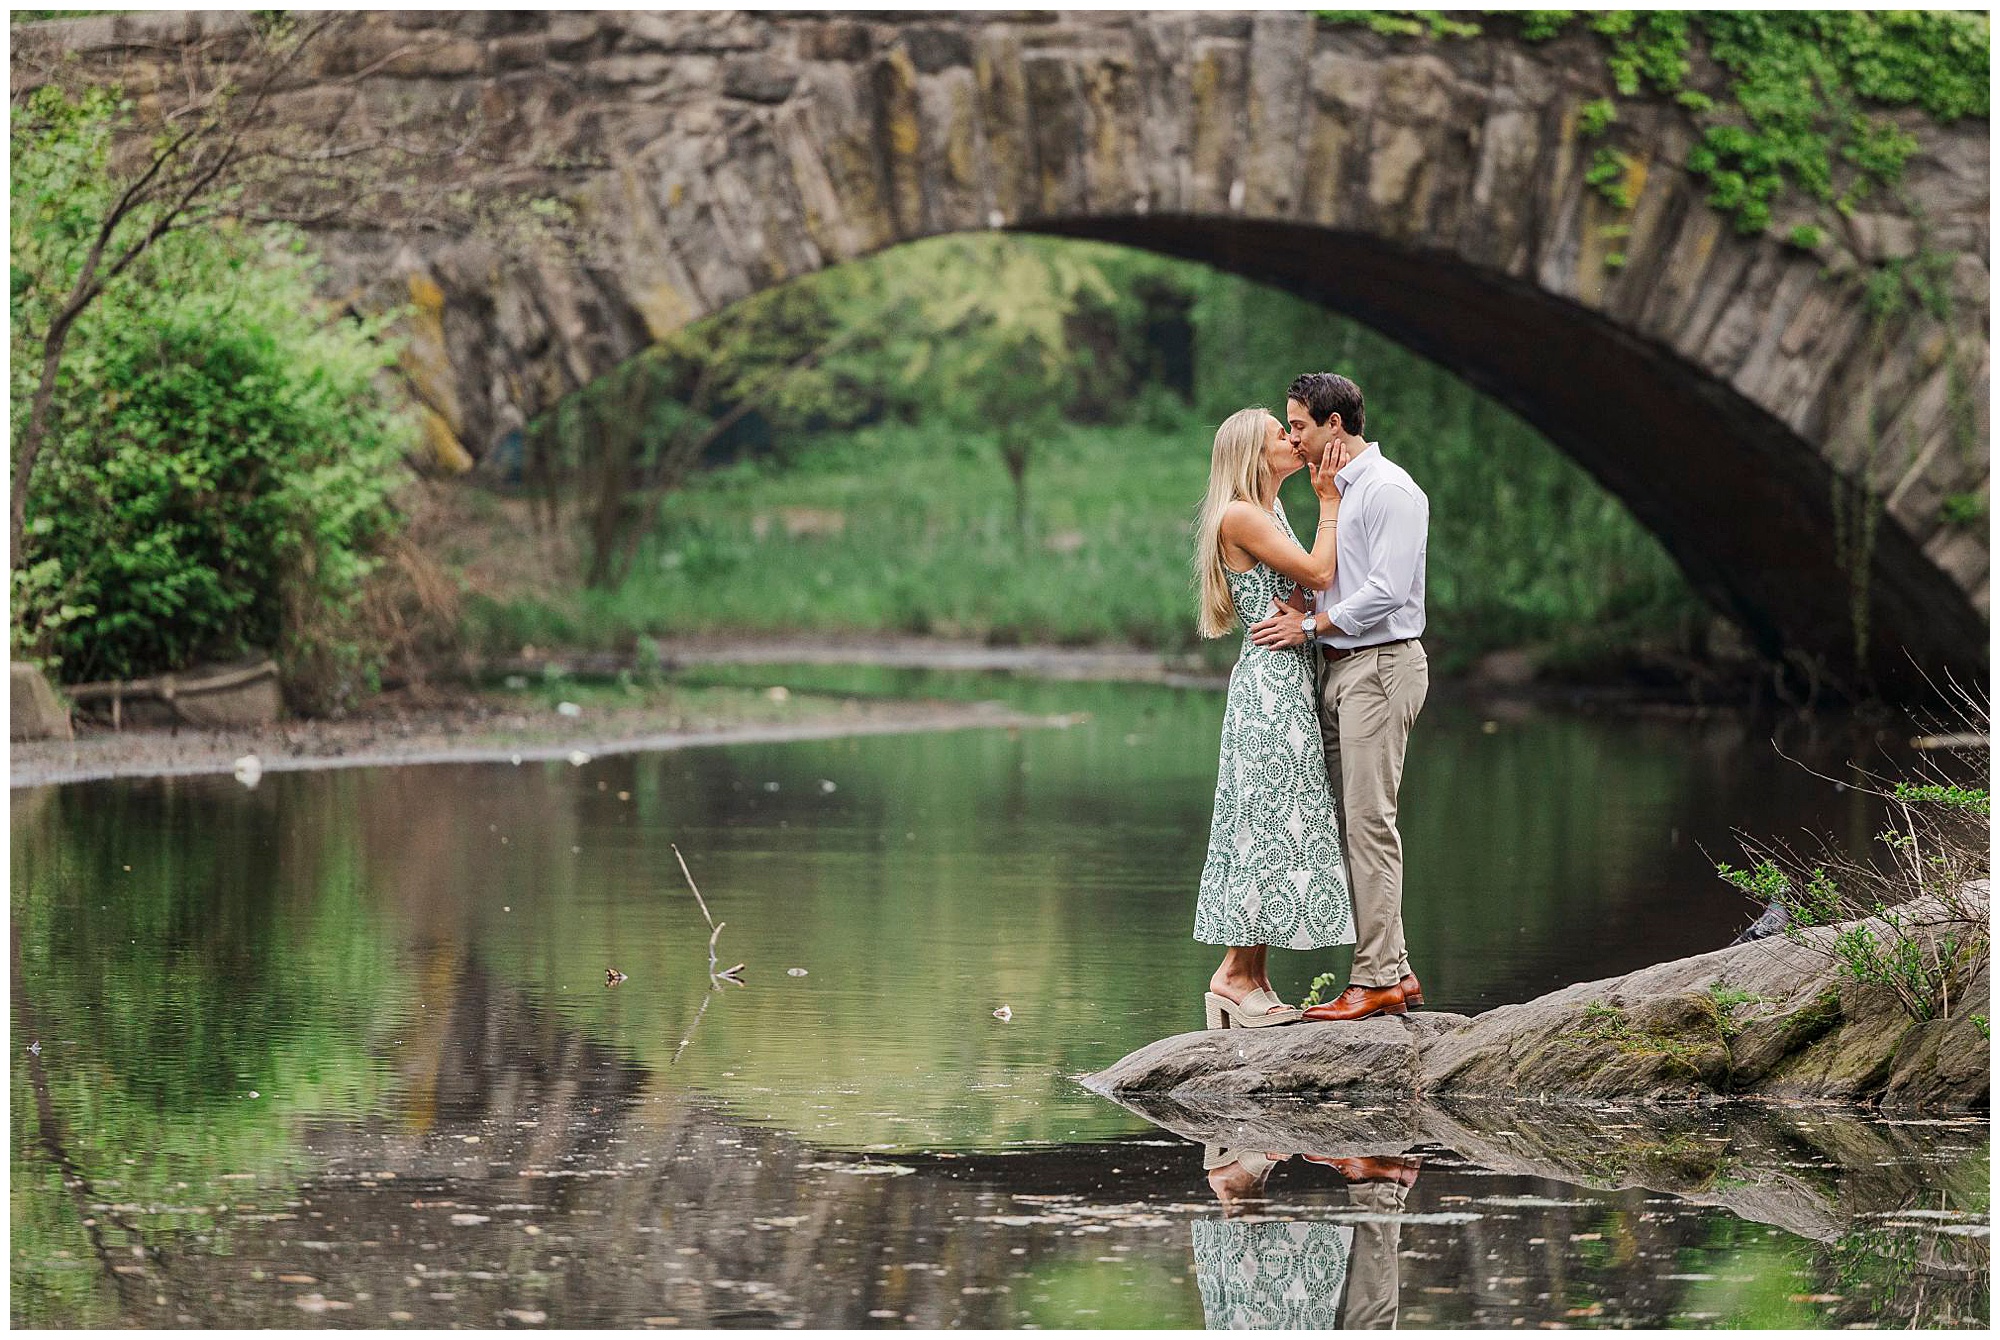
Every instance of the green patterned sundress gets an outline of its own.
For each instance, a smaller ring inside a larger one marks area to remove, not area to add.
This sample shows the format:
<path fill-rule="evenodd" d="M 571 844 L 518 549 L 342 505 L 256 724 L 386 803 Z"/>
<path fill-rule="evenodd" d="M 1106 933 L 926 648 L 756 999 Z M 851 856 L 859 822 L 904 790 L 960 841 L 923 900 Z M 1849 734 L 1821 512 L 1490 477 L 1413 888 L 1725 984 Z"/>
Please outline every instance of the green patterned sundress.
<path fill-rule="evenodd" d="M 1311 653 L 1308 648 L 1266 649 L 1249 640 L 1247 626 L 1268 616 L 1272 599 L 1285 600 L 1295 587 L 1291 580 L 1260 563 L 1245 573 L 1228 572 L 1227 580 L 1246 631 L 1240 655 L 1230 677 L 1221 740 L 1219 775 L 1207 855 L 1201 879 L 1193 939 L 1204 943 L 1234 946 L 1266 945 L 1300 951 L 1355 942 L 1341 842 L 1330 794 L 1314 693 Z M 1297 538 L 1280 507 L 1272 515 L 1287 535 Z"/>
<path fill-rule="evenodd" d="M 1191 1226 L 1197 1280 L 1207 1329 L 1329 1330 L 1339 1328 L 1355 1229 L 1353 1225 L 1277 1220 L 1250 1222 L 1195 1220 Z"/>

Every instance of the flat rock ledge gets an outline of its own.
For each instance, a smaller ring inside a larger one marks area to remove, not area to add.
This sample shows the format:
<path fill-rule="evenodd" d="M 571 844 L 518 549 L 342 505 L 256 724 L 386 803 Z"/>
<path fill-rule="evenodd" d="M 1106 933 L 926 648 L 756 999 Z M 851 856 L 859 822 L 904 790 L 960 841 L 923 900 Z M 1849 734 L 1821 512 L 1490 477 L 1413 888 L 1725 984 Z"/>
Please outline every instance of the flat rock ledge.
<path fill-rule="evenodd" d="M 1302 1023 L 1263 1029 L 1189 1032 L 1153 1042 L 1080 1082 L 1109 1098 L 1151 1094 L 1202 1107 L 1227 1099 L 1326 1096 L 1393 1101 L 1470 1094 L 1518 1100 L 1625 1099 L 1665 1102 L 1744 1097 L 1859 1102 L 1905 1112 L 1984 1112 L 1990 1110 L 1990 992 L 1987 966 L 1979 964 L 1943 1018 L 1915 1021 L 1886 989 L 1860 984 L 1838 972 L 1830 948 L 1841 927 L 1826 927 L 1791 938 L 1773 937 L 1574 986 L 1473 1017 L 1426 1011 L 1349 1023 Z"/>

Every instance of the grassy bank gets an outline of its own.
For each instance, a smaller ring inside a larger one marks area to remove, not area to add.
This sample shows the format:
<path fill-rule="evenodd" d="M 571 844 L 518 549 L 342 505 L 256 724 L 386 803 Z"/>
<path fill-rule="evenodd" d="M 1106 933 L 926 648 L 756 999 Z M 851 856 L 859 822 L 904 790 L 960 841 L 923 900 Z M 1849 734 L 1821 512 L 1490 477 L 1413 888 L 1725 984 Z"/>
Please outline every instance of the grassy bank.
<path fill-rule="evenodd" d="M 1341 370 L 1366 387 L 1368 436 L 1411 470 L 1432 499 L 1428 641 L 1446 671 L 1495 649 L 1534 646 L 1574 665 L 1611 667 L 1637 646 L 1686 650 L 1709 618 L 1659 545 L 1614 498 L 1524 421 L 1437 366 L 1347 318 L 1278 290 L 1195 265 L 1119 248 L 1021 238 L 919 242 L 763 295 L 691 330 L 650 360 L 635 360 L 633 378 L 609 378 L 548 419 L 532 444 L 546 470 L 525 477 L 562 479 L 566 513 L 576 519 L 557 547 L 574 557 L 530 581 L 485 583 L 468 606 L 469 632 L 493 651 L 526 644 L 616 648 L 643 634 L 905 632 L 1035 644 L 1123 643 L 1177 652 L 1199 645 L 1194 628 L 1190 525 L 1204 487 L 1215 425 L 1246 402 L 1282 408 L 1286 385 L 1297 370 Z M 601 541 L 586 536 L 597 494 L 591 480 L 656 480 L 664 498 L 642 504 L 619 499 L 620 513 L 592 533 L 640 537 L 629 566 L 610 565 L 585 589 Z M 682 476 L 659 462 L 689 459 L 676 396 L 699 402 L 692 423 L 735 412 L 698 391 L 726 383 L 758 431 L 707 440 L 707 465 Z M 520 545 L 525 503 L 486 525 L 500 552 Z M 1309 536 L 1316 507 L 1302 475 L 1289 488 L 1300 532 Z M 938 309 L 939 272 L 957 275 L 954 302 Z M 1236 639 L 1204 649 L 1217 665 L 1234 658 Z"/>
<path fill-rule="evenodd" d="M 1194 648 L 1189 527 L 1205 478 L 1210 428 L 1185 419 L 1176 423 L 1062 427 L 1039 446 L 1028 477 L 1029 515 L 1025 534 L 1017 523 L 1011 482 L 991 441 L 904 425 L 881 425 L 818 439 L 790 451 L 783 466 L 768 458 L 704 472 L 668 499 L 627 580 L 614 590 L 544 590 L 474 599 L 466 611 L 473 641 L 500 650 L 523 644 L 614 647 L 639 634 L 739 632 L 902 632 L 978 638 L 1001 643 L 1125 643 L 1170 650 Z M 1429 574 L 1432 640 L 1448 666 L 1492 649 L 1533 643 L 1610 644 L 1668 636 L 1698 613 L 1666 555 L 1618 506 L 1564 459 L 1495 482 L 1426 456 L 1424 434 L 1398 435 L 1386 415 L 1380 436 L 1431 492 L 1434 515 Z M 1302 534 L 1310 533 L 1314 505 L 1300 475 L 1287 492 Z M 1237 644 L 1224 638 L 1209 653 L 1226 663 Z"/>

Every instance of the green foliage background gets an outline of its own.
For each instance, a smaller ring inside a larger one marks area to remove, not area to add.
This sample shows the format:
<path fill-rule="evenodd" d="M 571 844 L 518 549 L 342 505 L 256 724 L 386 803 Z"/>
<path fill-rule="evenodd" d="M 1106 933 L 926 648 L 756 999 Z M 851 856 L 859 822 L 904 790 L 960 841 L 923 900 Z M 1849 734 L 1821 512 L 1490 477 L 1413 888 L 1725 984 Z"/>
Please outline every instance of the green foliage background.
<path fill-rule="evenodd" d="M 1006 642 L 1125 642 L 1174 649 L 1194 647 L 1191 525 L 1205 483 L 1214 426 L 1246 402 L 1280 408 L 1292 375 L 1326 368 L 1353 375 L 1367 393 L 1369 435 L 1412 471 L 1433 499 L 1428 608 L 1454 657 L 1537 640 L 1572 644 L 1577 654 L 1647 639 L 1687 642 L 1707 620 L 1672 561 L 1614 498 L 1524 422 L 1434 365 L 1320 306 L 1204 267 L 1110 246 L 1021 236 L 983 235 L 919 242 L 749 300 L 647 358 L 662 386 L 718 388 L 708 414 L 659 419 L 647 460 L 692 421 L 694 432 L 748 400 L 760 432 L 713 445 L 709 463 L 640 522 L 646 532 L 623 579 L 569 598 L 475 604 L 472 619 L 490 645 L 617 644 L 636 634 L 705 631 L 941 633 Z M 1155 328 L 1179 318 L 1191 340 L 1192 378 L 1169 372 Z M 547 431 L 576 478 L 603 436 Z M 578 396 L 577 425 L 595 423 L 591 400 L 624 393 L 614 381 Z M 801 369 L 796 356 L 818 345 L 832 351 Z M 1026 456 L 1017 498 L 1010 451 Z"/>
<path fill-rule="evenodd" d="M 295 704 L 321 708 L 352 698 L 368 681 L 368 652 L 351 626 L 373 545 L 392 523 L 387 497 L 401 481 L 409 428 L 377 379 L 394 357 L 384 318 L 359 322 L 331 311 L 314 293 L 314 259 L 296 234 L 217 223 L 166 233 L 84 313 L 70 336 L 56 387 L 54 427 L 29 491 L 23 563 L 13 576 L 15 652 L 54 666 L 66 682 L 148 675 L 259 648 L 276 648 Z M 12 429 L 19 439 L 42 368 L 42 334 L 67 298 L 116 192 L 108 155 L 131 110 L 108 90 L 73 99 L 46 88 L 17 110 L 12 129 L 11 266 Z M 114 249 L 153 223 L 141 210 L 113 235 Z"/>

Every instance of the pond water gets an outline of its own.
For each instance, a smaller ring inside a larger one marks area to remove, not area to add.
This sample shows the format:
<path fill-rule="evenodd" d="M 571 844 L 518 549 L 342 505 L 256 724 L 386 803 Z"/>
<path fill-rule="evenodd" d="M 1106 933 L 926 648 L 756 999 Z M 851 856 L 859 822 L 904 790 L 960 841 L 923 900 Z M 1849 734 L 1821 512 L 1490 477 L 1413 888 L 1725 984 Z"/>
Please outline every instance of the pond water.
<path fill-rule="evenodd" d="M 12 833 L 12 1320 L 18 1325 L 1188 1326 L 1392 1317 L 1407 1326 L 1984 1324 L 1988 1282 L 1985 1122 L 1885 1123 L 1837 1113 L 1661 1119 L 1613 1112 L 1563 1149 L 1506 1152 L 1466 1116 L 1405 1131 L 1410 1158 L 1377 1166 L 1285 1159 L 1256 1200 L 1224 1216 L 1192 1142 L 1074 1083 L 1153 1038 L 1197 1027 L 1212 951 L 1189 938 L 1223 703 L 1214 690 L 841 669 L 728 667 L 706 680 L 985 700 L 1085 718 L 1072 726 L 716 748 L 567 762 L 267 774 L 253 790 L 227 778 L 133 780 L 14 791 Z M 1737 855 L 1731 830 L 1865 843 L 1878 818 L 1861 794 L 1815 777 L 1742 722 L 1640 720 L 1492 709 L 1439 694 L 1413 735 L 1403 802 L 1410 948 L 1432 1006 L 1466 1012 L 1723 944 L 1755 911 L 1713 877 L 1710 858 Z M 1835 776 L 1874 743 L 1792 727 L 1785 751 Z M 677 845 L 719 922 L 718 967 L 742 963 L 745 986 L 709 990 L 709 928 L 673 857 Z M 1289 996 L 1344 957 L 1273 953 L 1273 978 Z M 1267 1297 L 1251 1262 L 1289 1261 L 1303 1283 Z M 1605 1145 L 1648 1151 L 1631 1166 L 1606 1167 Z"/>

